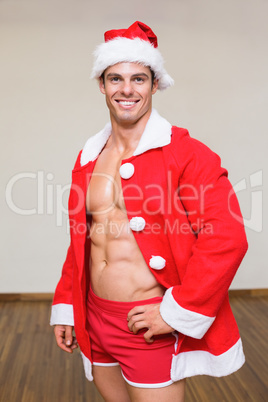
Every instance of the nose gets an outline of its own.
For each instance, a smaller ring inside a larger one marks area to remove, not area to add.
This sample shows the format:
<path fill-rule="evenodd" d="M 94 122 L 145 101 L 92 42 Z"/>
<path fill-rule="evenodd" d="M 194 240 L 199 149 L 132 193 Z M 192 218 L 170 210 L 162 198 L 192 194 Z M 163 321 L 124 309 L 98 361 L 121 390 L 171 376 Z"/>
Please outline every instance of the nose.
<path fill-rule="evenodd" d="M 132 84 L 130 80 L 125 80 L 124 82 L 123 80 L 121 91 L 122 94 L 128 97 L 133 94 L 133 89 Z"/>

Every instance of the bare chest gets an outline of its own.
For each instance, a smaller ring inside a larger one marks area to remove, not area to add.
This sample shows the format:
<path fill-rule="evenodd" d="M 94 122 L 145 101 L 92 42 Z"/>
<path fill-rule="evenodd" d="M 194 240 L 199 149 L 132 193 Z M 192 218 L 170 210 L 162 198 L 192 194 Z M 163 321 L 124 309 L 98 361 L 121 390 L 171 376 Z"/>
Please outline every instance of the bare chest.
<path fill-rule="evenodd" d="M 121 210 L 125 210 L 124 200 L 122 194 L 121 179 L 119 174 L 119 170 L 121 163 L 121 158 L 115 158 L 113 154 L 104 151 L 99 157 L 97 161 L 87 190 L 86 201 L 86 207 L 88 212 L 96 216 L 97 214 L 102 215 L 102 214 L 106 215 L 117 209 Z"/>

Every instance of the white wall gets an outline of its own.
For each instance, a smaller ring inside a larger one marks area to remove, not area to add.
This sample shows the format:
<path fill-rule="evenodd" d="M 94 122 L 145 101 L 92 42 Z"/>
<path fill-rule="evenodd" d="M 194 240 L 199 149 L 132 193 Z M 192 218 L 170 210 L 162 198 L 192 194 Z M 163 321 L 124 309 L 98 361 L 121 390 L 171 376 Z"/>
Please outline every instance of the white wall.
<path fill-rule="evenodd" d="M 1 255 L 0 292 L 52 292 L 59 277 L 68 241 L 66 214 L 60 215 L 61 205 L 56 205 L 56 199 L 62 199 L 65 209 L 67 205 L 67 191 L 60 195 L 70 181 L 70 175 L 77 153 L 88 137 L 102 128 L 108 117 L 103 97 L 98 91 L 96 82 L 89 80 L 93 50 L 103 39 L 103 32 L 108 29 L 127 27 L 137 19 L 151 26 L 158 36 L 160 49 L 166 61 L 166 68 L 175 80 L 175 86 L 163 93 L 155 94 L 155 108 L 173 124 L 188 128 L 192 136 L 204 142 L 221 156 L 223 164 L 229 170 L 231 183 L 236 184 L 245 181 L 247 188 L 238 194 L 244 216 L 247 220 L 247 231 L 250 248 L 233 283 L 232 288 L 263 288 L 268 286 L 267 253 L 267 215 L 260 216 L 259 197 L 263 190 L 263 204 L 267 204 L 267 157 L 267 112 L 268 108 L 267 59 L 267 26 L 268 4 L 265 0 L 187 1 L 180 0 L 127 2 L 122 0 L 97 2 L 83 1 L 2 1 L 0 3 L 0 45 L 1 159 Z M 250 190 L 250 175 L 263 170 L 263 183 Z M 13 181 L 21 177 L 12 188 L 13 208 L 7 205 L 4 192 Z M 30 211 L 28 216 L 12 211 L 15 205 L 24 211 L 39 207 L 39 211 Z M 251 223 L 251 210 L 257 214 Z M 256 199 L 251 206 L 253 189 Z"/>

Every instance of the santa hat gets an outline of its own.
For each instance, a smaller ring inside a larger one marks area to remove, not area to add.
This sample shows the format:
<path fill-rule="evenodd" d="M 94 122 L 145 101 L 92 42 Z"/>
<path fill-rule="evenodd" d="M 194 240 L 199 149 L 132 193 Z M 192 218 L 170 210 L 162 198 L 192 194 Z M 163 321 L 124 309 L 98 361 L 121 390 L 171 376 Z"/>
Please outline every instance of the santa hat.
<path fill-rule="evenodd" d="M 163 59 L 161 54 L 158 49 L 157 38 L 153 31 L 148 26 L 141 22 L 137 21 L 127 29 L 112 30 L 105 32 L 104 36 L 105 42 L 97 47 L 94 53 L 94 63 L 91 76 L 93 78 L 99 78 L 105 70 L 108 67 L 121 62 L 132 62 L 141 64 L 150 67 L 158 81 L 158 89 L 163 90 L 174 84 L 174 82 L 163 67 Z"/>

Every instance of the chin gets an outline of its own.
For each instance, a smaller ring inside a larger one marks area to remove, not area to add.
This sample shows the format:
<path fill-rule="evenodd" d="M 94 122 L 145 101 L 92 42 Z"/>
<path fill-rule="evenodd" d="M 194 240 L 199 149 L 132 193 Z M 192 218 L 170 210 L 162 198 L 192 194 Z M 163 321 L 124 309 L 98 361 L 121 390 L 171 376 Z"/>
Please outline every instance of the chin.
<path fill-rule="evenodd" d="M 116 117 L 117 121 L 124 122 L 136 122 L 139 118 L 140 117 L 136 114 L 129 112 L 123 112 L 115 115 L 117 116 Z"/>

